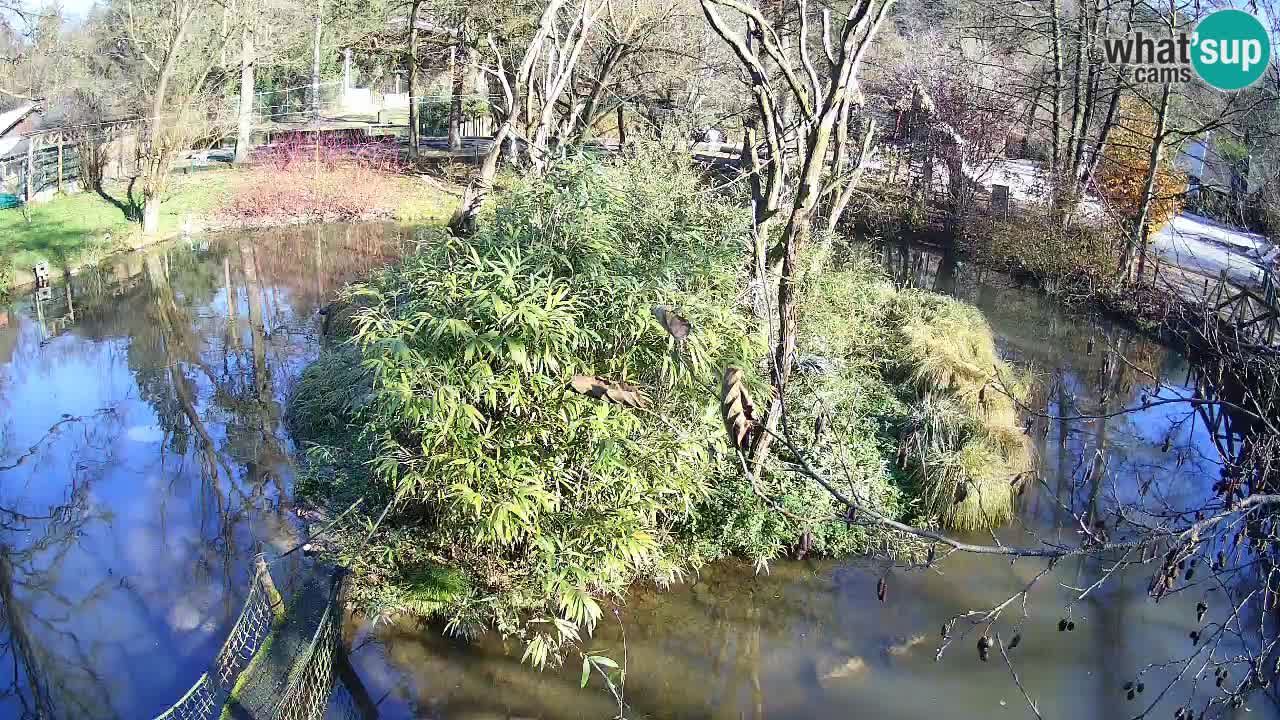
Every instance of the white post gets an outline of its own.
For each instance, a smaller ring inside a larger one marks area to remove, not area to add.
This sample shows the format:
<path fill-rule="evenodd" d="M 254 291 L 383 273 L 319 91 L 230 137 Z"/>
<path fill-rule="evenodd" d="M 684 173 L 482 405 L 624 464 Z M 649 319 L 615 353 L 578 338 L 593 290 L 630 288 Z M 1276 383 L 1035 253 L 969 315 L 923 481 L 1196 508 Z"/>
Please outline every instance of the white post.
<path fill-rule="evenodd" d="M 350 89 L 352 86 L 351 72 L 352 64 L 352 52 L 351 48 L 346 48 L 344 51 L 343 74 L 343 87 L 344 91 Z"/>

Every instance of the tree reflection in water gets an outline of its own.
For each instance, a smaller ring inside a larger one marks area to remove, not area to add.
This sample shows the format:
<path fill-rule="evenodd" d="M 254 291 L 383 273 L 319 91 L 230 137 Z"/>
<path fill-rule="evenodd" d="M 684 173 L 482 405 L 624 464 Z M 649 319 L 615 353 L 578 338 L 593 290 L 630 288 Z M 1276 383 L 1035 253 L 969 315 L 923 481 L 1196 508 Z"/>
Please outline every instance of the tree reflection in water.
<path fill-rule="evenodd" d="M 289 496 L 292 468 L 280 407 L 290 385 L 318 349 L 317 311 L 342 283 L 373 271 L 397 256 L 402 238 L 396 227 L 302 227 L 212 239 L 118 257 L 101 268 L 65 279 L 42 296 L 18 296 L 0 317 L 0 567 L 0 679 L 0 716 L 28 718 L 153 717 L 178 698 L 204 670 L 237 615 L 247 587 L 253 553 L 262 545 L 284 547 L 296 540 Z"/>

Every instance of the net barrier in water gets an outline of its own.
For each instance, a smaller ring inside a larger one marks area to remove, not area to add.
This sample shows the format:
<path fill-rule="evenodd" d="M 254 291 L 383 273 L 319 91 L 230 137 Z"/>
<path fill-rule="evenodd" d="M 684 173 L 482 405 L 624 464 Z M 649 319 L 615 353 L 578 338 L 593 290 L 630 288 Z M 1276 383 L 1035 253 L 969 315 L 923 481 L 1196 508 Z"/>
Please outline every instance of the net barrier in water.
<path fill-rule="evenodd" d="M 265 563 L 260 557 L 247 600 L 232 630 L 210 668 L 181 699 L 155 720 L 217 720 L 223 716 L 240 720 L 371 720 L 377 716 L 376 708 L 348 662 L 342 644 L 341 590 L 343 575 L 341 568 L 329 572 L 307 571 L 285 605 Z"/>

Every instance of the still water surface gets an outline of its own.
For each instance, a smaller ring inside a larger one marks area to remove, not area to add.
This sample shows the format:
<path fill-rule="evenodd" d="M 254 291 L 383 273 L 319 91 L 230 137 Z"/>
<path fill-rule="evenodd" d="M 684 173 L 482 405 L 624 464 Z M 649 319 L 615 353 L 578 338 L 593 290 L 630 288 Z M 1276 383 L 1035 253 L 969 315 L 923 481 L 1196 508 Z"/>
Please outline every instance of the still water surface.
<path fill-rule="evenodd" d="M 284 402 L 302 367 L 318 353 L 319 309 L 342 283 L 395 259 L 409 238 L 388 226 L 331 226 L 213 237 L 124 257 L 43 293 L 25 293 L 0 312 L 0 693 L 0 717 L 151 718 L 179 697 L 203 671 L 240 610 L 255 549 L 292 547 L 299 537 L 290 501 L 293 449 L 281 424 Z M 1029 717 L 1025 702 L 1003 662 L 979 663 L 969 638 L 935 662 L 941 622 L 967 610 L 984 609 L 1011 596 L 1043 567 L 1035 563 L 953 556 L 934 570 L 891 574 L 887 603 L 877 602 L 874 586 L 885 570 L 870 560 L 775 563 L 766 576 L 734 563 L 714 564 L 668 592 L 639 588 L 601 624 L 593 644 L 627 665 L 628 718 L 950 718 Z M 1097 566 L 1064 561 L 1031 599 L 1025 620 L 1015 605 L 999 627 L 1006 640 L 1020 622 L 1023 643 L 1014 654 L 1019 678 L 1047 717 L 1131 718 L 1142 706 L 1125 701 L 1119 687 L 1146 663 L 1188 655 L 1196 597 L 1185 593 L 1155 605 L 1145 595 L 1146 577 L 1135 574 L 1064 607 L 1099 576 Z M 1020 523 L 1000 533 L 1003 542 L 1034 542 L 1033 534 L 1072 540 L 1068 513 L 1150 497 L 1173 509 L 1204 500 L 1218 473 L 1218 448 L 1232 439 L 1204 429 L 1216 418 L 1174 404 L 1106 420 L 1039 423 L 1032 430 L 1047 488 L 1028 491 Z M 1186 358 L 1117 328 L 1066 316 L 1038 295 L 1012 288 L 998 275 L 943 262 L 940 257 L 889 249 L 883 260 L 902 282 L 953 293 L 987 311 L 1005 353 L 1045 378 L 1039 400 L 1054 413 L 1139 406 L 1154 376 L 1190 395 L 1195 384 Z M 578 690 L 578 667 L 538 673 L 519 664 L 519 650 L 490 636 L 471 646 L 408 622 L 370 628 L 351 621 L 352 660 L 385 718 L 609 718 L 619 711 L 612 697 L 598 688 Z M 1190 690 L 1179 685 L 1156 710 L 1168 717 Z M 1058 633 L 1058 619 L 1069 613 L 1076 631 Z M 1268 701 L 1257 699 L 1251 717 L 1270 714 Z M 1149 688 L 1162 687 L 1159 670 L 1146 676 Z"/>

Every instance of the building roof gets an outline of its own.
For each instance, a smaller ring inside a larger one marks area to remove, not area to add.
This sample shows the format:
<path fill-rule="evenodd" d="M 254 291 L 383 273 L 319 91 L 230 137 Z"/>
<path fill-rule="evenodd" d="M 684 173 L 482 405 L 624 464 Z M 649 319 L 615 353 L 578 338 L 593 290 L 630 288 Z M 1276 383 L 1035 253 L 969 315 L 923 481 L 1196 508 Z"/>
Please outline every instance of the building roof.
<path fill-rule="evenodd" d="M 40 104 L 33 102 L 28 102 L 12 110 L 0 114 L 0 157 L 12 152 L 24 139 L 19 130 L 25 120 L 35 113 L 41 110 Z"/>

